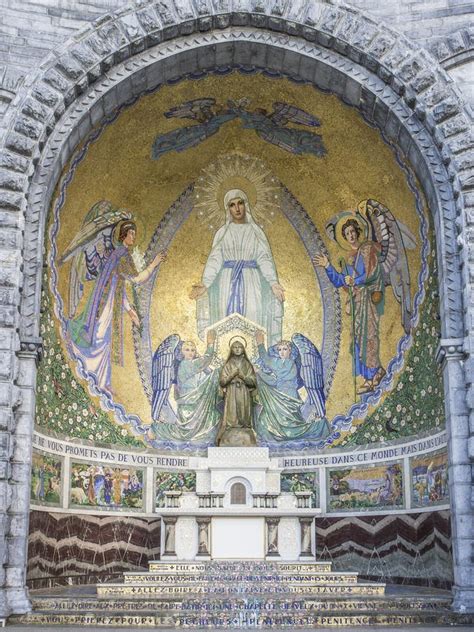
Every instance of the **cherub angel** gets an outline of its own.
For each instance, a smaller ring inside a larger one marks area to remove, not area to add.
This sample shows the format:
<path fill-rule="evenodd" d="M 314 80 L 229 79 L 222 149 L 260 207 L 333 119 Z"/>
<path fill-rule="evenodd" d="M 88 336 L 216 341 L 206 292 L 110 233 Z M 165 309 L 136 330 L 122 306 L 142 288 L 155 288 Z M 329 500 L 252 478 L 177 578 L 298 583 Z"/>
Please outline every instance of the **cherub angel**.
<path fill-rule="evenodd" d="M 85 368 L 100 388 L 111 392 L 111 373 L 112 363 L 123 365 L 123 332 L 122 313 L 126 312 L 136 328 L 141 323 L 132 299 L 127 295 L 126 285 L 136 286 L 146 282 L 166 257 L 166 252 L 161 252 L 141 271 L 137 270 L 132 252 L 136 237 L 136 225 L 130 212 L 122 209 L 114 209 L 110 201 L 100 201 L 94 205 L 86 216 L 80 230 L 59 259 L 60 266 L 72 259 L 69 281 L 68 328 L 75 353 L 81 360 Z M 93 287 L 83 311 L 76 314 L 87 283 Z"/>
<path fill-rule="evenodd" d="M 348 304 L 351 314 L 353 369 L 354 380 L 361 375 L 363 381 L 356 393 L 363 394 L 372 391 L 379 385 L 385 374 L 380 358 L 380 340 L 379 323 L 384 311 L 385 287 L 391 285 L 394 294 L 401 307 L 401 322 L 406 333 L 411 330 L 411 308 L 410 277 L 406 249 L 413 249 L 416 245 L 415 239 L 406 226 L 396 219 L 389 209 L 376 200 L 368 199 L 359 203 L 357 211 L 341 212 L 327 223 L 326 230 L 329 237 L 349 253 L 347 259 L 340 258 L 340 272 L 335 268 L 325 254 L 317 254 L 314 258 L 315 265 L 323 266 L 329 279 L 334 286 L 344 288 L 348 293 Z"/>
<path fill-rule="evenodd" d="M 262 409 L 257 420 L 257 433 L 259 437 L 269 440 L 313 439 L 321 439 L 328 435 L 329 429 L 326 419 L 323 367 L 321 355 L 311 340 L 299 333 L 294 334 L 291 340 L 282 340 L 272 346 L 266 351 L 263 332 L 257 332 L 256 339 L 258 345 L 260 370 L 258 374 L 258 395 Z M 299 392 L 303 387 L 306 391 L 307 401 L 303 402 Z"/>
<path fill-rule="evenodd" d="M 215 330 L 208 330 L 207 335 L 207 347 L 204 355 L 199 355 L 194 340 L 182 341 L 179 335 L 173 333 L 159 344 L 153 356 L 152 369 L 152 391 L 151 414 L 153 421 L 152 432 L 161 439 L 188 440 L 208 440 L 217 426 L 220 414 L 217 408 L 218 392 L 218 371 L 209 369 L 214 357 Z M 171 405 L 170 398 L 173 387 L 176 407 Z"/>

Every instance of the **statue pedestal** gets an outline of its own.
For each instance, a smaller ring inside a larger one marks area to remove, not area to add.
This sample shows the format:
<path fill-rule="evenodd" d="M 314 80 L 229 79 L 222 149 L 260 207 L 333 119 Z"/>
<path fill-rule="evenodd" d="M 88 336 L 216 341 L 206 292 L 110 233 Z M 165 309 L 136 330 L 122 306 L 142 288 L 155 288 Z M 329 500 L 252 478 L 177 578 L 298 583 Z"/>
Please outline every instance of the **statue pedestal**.
<path fill-rule="evenodd" d="M 222 436 L 219 443 L 219 447 L 248 447 L 256 445 L 256 436 L 255 431 L 251 428 L 231 428 L 225 431 Z"/>

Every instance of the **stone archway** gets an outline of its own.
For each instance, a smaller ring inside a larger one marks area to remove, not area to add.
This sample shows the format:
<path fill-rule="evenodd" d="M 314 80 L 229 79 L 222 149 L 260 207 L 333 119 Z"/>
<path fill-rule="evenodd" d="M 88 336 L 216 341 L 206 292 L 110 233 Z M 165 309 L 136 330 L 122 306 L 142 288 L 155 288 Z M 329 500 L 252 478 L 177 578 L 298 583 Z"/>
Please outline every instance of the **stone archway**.
<path fill-rule="evenodd" d="M 471 460 L 474 455 L 474 435 L 469 439 L 472 363 L 470 356 L 474 343 L 474 329 L 470 316 L 470 237 L 473 200 L 468 116 L 459 97 L 451 88 L 449 78 L 433 59 L 394 31 L 342 5 L 314 2 L 262 2 L 258 0 L 175 0 L 171 2 L 149 2 L 104 16 L 49 57 L 17 95 L 8 112 L 0 161 L 0 221 L 2 228 L 0 287 L 0 371 L 1 421 L 0 464 L 3 516 L 0 526 L 0 545 L 5 549 L 4 572 L 0 579 L 0 613 L 25 612 L 29 607 L 24 578 L 28 524 L 29 484 L 36 367 L 42 344 L 38 332 L 44 222 L 60 174 L 72 153 L 92 129 L 120 105 L 163 82 L 197 71 L 239 65 L 270 69 L 303 80 L 335 94 L 355 108 L 404 153 L 422 185 L 433 216 L 438 247 L 442 335 L 438 358 L 443 364 L 448 422 L 455 573 L 455 609 L 474 608 L 474 576 L 471 559 L 472 549 Z"/>

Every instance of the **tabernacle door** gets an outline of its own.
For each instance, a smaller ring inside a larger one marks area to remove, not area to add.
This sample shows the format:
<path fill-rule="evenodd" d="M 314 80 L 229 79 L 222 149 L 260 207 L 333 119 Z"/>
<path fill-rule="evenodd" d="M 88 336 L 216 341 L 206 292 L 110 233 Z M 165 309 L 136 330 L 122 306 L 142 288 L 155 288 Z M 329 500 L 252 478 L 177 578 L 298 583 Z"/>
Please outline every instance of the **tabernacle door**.
<path fill-rule="evenodd" d="M 251 559 L 261 560 L 265 558 L 265 518 L 213 517 L 212 520 L 211 543 L 211 555 L 212 559 Z"/>

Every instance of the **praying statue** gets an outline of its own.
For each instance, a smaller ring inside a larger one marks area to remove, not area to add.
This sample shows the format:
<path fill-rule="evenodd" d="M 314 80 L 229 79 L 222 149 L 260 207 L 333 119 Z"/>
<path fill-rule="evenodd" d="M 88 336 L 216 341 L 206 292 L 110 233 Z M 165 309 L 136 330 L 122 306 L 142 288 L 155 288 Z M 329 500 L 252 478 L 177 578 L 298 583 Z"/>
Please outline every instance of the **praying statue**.
<path fill-rule="evenodd" d="M 256 445 L 256 437 L 253 424 L 254 397 L 256 393 L 257 381 L 254 369 L 246 354 L 243 342 L 238 339 L 231 342 L 229 357 L 220 371 L 219 382 L 224 398 L 224 414 L 218 432 L 216 441 L 218 445 L 232 446 L 251 445 Z"/>
<path fill-rule="evenodd" d="M 197 323 L 199 336 L 203 340 L 206 329 L 233 313 L 238 313 L 255 323 L 265 330 L 269 344 L 276 344 L 282 337 L 283 303 L 285 299 L 284 289 L 279 283 L 271 248 L 263 230 L 253 219 L 247 194 L 238 188 L 227 191 L 224 200 L 226 217 L 225 224 L 217 231 L 204 270 L 201 283 L 193 286 L 189 297 L 197 301 Z"/>

